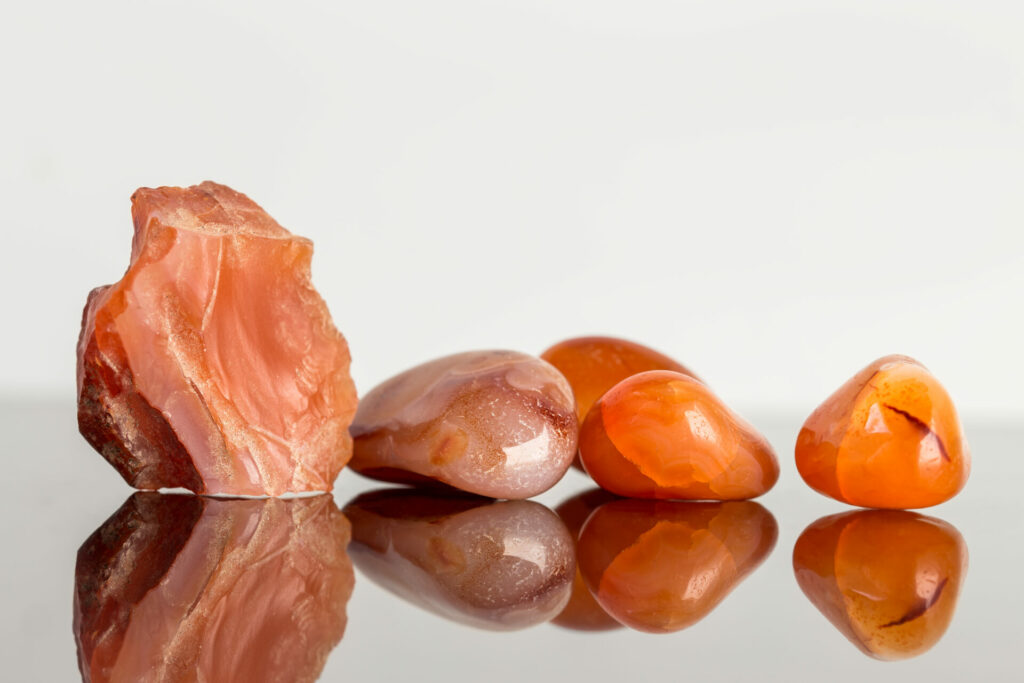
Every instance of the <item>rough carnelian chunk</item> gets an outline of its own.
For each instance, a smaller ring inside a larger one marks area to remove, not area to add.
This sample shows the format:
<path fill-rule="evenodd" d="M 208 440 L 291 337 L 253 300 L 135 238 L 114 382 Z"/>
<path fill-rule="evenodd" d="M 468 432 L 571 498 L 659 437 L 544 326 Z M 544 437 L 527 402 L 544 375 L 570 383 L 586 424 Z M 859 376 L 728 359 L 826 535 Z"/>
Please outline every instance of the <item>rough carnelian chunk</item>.
<path fill-rule="evenodd" d="M 922 508 L 945 502 L 961 490 L 969 476 L 970 455 L 953 402 L 944 388 L 920 363 L 908 357 L 894 355 L 879 359 L 859 372 L 836 391 L 808 417 L 798 437 L 795 452 L 797 466 L 802 477 L 812 488 L 835 499 L 859 506 L 885 508 Z"/>
<path fill-rule="evenodd" d="M 762 495 L 775 484 L 779 473 L 778 464 L 770 445 L 755 429 L 727 407 L 702 383 L 684 374 L 668 371 L 650 371 L 628 377 L 603 395 L 591 409 L 581 429 L 580 452 L 585 469 L 601 487 L 622 496 L 643 498 L 701 500 L 740 500 Z"/>

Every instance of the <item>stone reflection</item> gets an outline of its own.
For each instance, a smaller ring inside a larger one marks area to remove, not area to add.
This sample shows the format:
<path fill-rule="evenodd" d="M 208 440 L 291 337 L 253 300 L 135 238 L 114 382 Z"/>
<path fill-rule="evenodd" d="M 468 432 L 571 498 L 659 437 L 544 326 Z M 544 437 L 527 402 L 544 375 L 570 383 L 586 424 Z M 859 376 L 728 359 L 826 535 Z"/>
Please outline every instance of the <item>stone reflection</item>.
<path fill-rule="evenodd" d="M 553 624 L 569 629 L 585 631 L 600 631 L 621 628 L 621 624 L 609 615 L 597 602 L 587 587 L 577 566 L 573 581 L 570 598 L 560 614 L 552 620 Z M 574 540 L 578 540 L 580 531 L 590 514 L 603 504 L 619 498 L 601 489 L 594 488 L 582 492 L 562 502 L 555 510 L 568 529 Z"/>
<path fill-rule="evenodd" d="M 357 496 L 343 510 L 352 523 L 353 541 L 350 550 L 354 563 L 366 577 L 409 602 L 448 619 L 479 628 L 493 630 L 515 630 L 547 622 L 560 612 L 569 598 L 575 567 L 574 541 L 560 519 L 546 507 L 531 501 L 494 501 L 473 496 L 439 495 L 408 489 L 383 489 Z"/>
<path fill-rule="evenodd" d="M 346 625 L 346 605 L 353 591 L 354 575 L 346 550 L 351 528 L 329 495 L 295 499 L 214 499 L 195 496 L 142 492 L 133 494 L 80 548 L 76 564 L 73 627 L 78 649 L 79 665 L 84 681 L 312 681 L 318 677 L 332 648 L 340 641 Z"/>
<path fill-rule="evenodd" d="M 810 600 L 838 630 L 865 654 L 881 660 L 905 659 L 925 653 L 942 637 L 952 618 L 967 565 L 967 548 L 962 536 L 952 525 L 937 519 L 905 511 L 881 510 L 861 510 L 822 518 L 808 526 L 796 542 L 793 553 L 794 571 L 799 585 Z"/>
<path fill-rule="evenodd" d="M 617 500 L 601 506 L 587 520 L 579 536 L 578 559 L 583 579 L 601 607 L 621 623 L 636 630 L 653 633 L 675 632 L 688 627 L 703 619 L 751 572 L 770 554 L 778 535 L 776 520 L 763 506 L 752 502 L 702 503 L 667 502 L 644 500 Z"/>

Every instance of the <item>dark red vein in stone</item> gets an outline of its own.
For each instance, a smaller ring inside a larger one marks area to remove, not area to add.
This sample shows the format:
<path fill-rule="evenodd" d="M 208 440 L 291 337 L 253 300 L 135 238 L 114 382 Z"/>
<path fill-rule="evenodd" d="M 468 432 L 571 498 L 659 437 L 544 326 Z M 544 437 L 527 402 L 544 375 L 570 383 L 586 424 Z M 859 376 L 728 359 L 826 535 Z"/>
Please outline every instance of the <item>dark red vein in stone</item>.
<path fill-rule="evenodd" d="M 895 407 L 886 403 L 882 403 L 884 407 L 902 416 L 918 430 L 927 436 L 932 436 L 938 445 L 942 457 L 947 461 L 951 461 L 943 442 L 936 433 L 932 430 L 928 424 L 908 412 Z"/>
<path fill-rule="evenodd" d="M 881 628 L 891 627 L 901 625 L 920 617 L 938 601 L 948 580 L 948 577 L 942 580 L 929 598 L 921 600 L 902 617 L 894 621 L 882 625 Z"/>

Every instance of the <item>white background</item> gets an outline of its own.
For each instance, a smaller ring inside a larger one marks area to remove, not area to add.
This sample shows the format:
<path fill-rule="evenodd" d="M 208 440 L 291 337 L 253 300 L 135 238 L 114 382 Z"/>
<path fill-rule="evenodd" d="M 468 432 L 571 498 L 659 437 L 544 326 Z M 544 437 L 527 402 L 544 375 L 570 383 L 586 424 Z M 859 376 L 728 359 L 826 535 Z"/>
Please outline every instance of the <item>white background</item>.
<path fill-rule="evenodd" d="M 1 393 L 73 398 L 75 340 L 87 291 L 119 278 L 127 263 L 131 233 L 128 198 L 137 186 L 187 185 L 211 178 L 247 193 L 290 230 L 315 239 L 314 280 L 351 345 L 360 393 L 396 371 L 438 355 L 474 348 L 507 347 L 536 353 L 561 338 L 588 333 L 616 334 L 647 343 L 691 366 L 740 411 L 807 413 L 850 374 L 880 355 L 899 351 L 920 358 L 947 385 L 965 416 L 1006 418 L 1023 415 L 1021 346 L 1024 287 L 1024 2 L 853 1 L 697 2 L 417 1 L 195 3 L 9 2 L 0 18 L 0 166 L 3 207 Z"/>

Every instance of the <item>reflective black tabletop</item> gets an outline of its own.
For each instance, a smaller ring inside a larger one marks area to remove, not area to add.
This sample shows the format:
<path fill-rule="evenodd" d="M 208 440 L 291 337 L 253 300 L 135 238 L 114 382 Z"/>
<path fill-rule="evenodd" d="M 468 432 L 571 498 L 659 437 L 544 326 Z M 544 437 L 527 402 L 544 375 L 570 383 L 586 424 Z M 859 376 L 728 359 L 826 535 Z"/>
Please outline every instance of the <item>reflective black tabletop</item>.
<path fill-rule="evenodd" d="M 575 469 L 551 490 L 529 502 L 496 502 L 389 488 L 344 470 L 332 495 L 281 501 L 208 499 L 174 494 L 135 494 L 77 434 L 72 404 L 8 400 L 0 405 L 9 477 L 1 524 L 5 551 L 0 577 L 6 599 L 0 643 L 7 681 L 79 680 L 79 663 L 129 680 L 203 670 L 206 680 L 308 680 L 322 668 L 319 680 L 634 681 L 693 678 L 701 681 L 1018 680 L 1024 633 L 1020 569 L 1024 560 L 1024 461 L 1019 455 L 1024 426 L 1006 422 L 964 419 L 974 459 L 972 478 L 963 492 L 946 504 L 914 513 L 861 512 L 807 489 L 795 471 L 790 450 L 802 416 L 753 419 L 779 452 L 783 470 L 779 485 L 755 503 L 659 504 L 611 499 Z"/>

